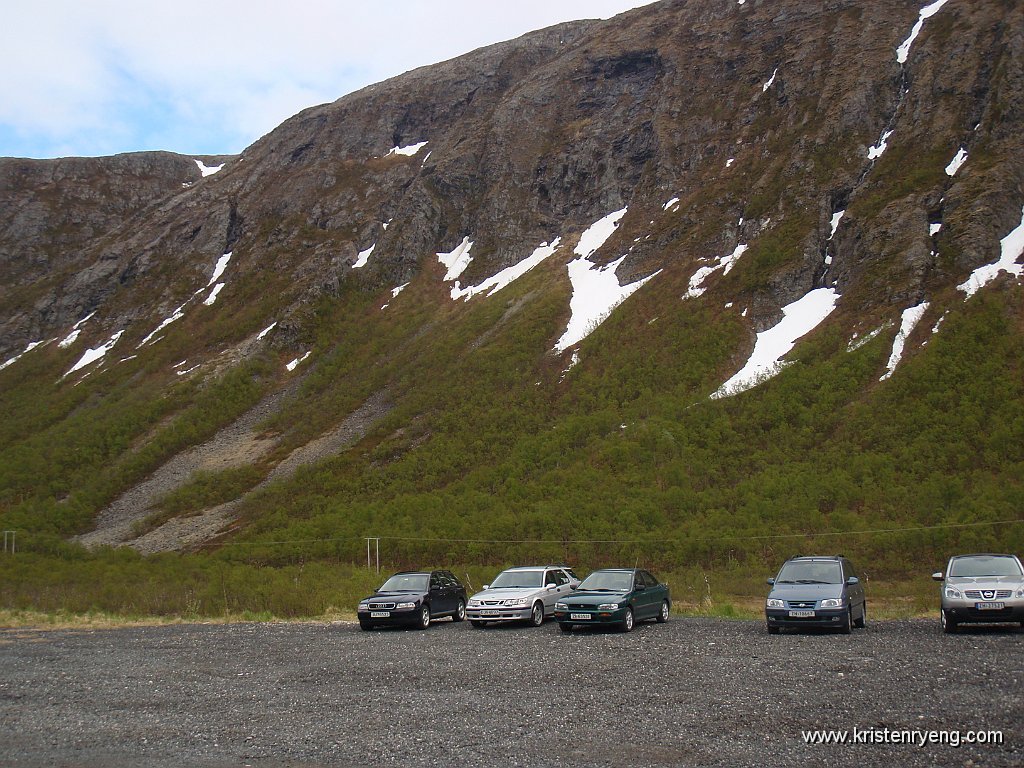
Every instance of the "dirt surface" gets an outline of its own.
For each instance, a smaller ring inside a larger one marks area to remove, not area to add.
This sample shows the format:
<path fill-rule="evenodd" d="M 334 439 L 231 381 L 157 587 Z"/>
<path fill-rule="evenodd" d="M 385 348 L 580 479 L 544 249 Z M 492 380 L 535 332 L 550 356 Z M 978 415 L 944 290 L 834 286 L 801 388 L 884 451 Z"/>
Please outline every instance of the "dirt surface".
<path fill-rule="evenodd" d="M 336 765 L 707 766 L 1020 766 L 1024 760 L 1024 629 L 973 629 L 955 636 L 942 635 L 935 621 L 878 622 L 849 636 L 820 634 L 767 635 L 760 622 L 673 618 L 667 625 L 641 625 L 631 634 L 587 631 L 565 636 L 554 626 L 477 628 L 442 620 L 426 631 L 380 630 L 365 634 L 354 624 L 290 624 L 181 625 L 97 631 L 0 630 L 0 764 L 15 766 L 331 766 Z M 800 731 L 818 729 L 1002 730 L 1002 746 L 878 744 L 806 745 Z"/>
<path fill-rule="evenodd" d="M 258 425 L 279 409 L 283 400 L 293 395 L 298 385 L 298 379 L 288 387 L 270 395 L 206 443 L 178 454 L 141 483 L 127 491 L 99 515 L 95 530 L 76 538 L 88 547 L 126 544 L 145 554 L 186 549 L 208 541 L 236 520 L 241 499 L 222 504 L 197 514 L 172 519 L 152 531 L 136 537 L 134 526 L 156 511 L 154 505 L 161 497 L 187 483 L 197 470 L 218 471 L 252 462 L 262 457 L 276 445 L 276 439 L 263 437 L 257 430 Z M 259 490 L 274 480 L 291 476 L 300 467 L 330 456 L 361 439 L 375 423 L 389 412 L 392 406 L 387 392 L 377 392 L 332 430 L 304 446 L 298 448 L 271 470 L 267 478 L 255 486 L 249 493 Z"/>

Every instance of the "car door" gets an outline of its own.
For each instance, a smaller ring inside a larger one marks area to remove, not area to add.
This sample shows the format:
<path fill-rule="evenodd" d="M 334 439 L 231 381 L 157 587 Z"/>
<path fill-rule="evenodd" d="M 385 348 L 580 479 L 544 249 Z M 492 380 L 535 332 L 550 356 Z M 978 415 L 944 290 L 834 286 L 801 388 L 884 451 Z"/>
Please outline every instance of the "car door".
<path fill-rule="evenodd" d="M 568 577 L 559 569 L 546 569 L 544 577 L 544 589 L 542 598 L 545 606 L 545 613 L 549 614 L 553 613 L 555 603 L 560 597 L 568 592 Z"/>
<path fill-rule="evenodd" d="M 652 606 L 652 600 L 658 599 L 653 588 L 655 583 L 653 579 L 648 580 L 647 575 L 645 571 L 637 571 L 634 580 L 636 593 L 635 614 L 635 619 L 644 619 L 652 617 L 654 613 Z"/>
<path fill-rule="evenodd" d="M 843 559 L 843 577 L 845 581 L 852 577 L 858 577 L 858 583 L 853 585 L 846 585 L 848 598 L 853 609 L 854 618 L 859 619 L 865 614 L 865 592 L 863 583 L 854 569 L 852 564 L 849 560 Z"/>
<path fill-rule="evenodd" d="M 455 609 L 451 602 L 451 589 L 446 579 L 443 579 L 440 572 L 434 571 L 430 577 L 430 593 L 431 613 L 436 616 L 449 613 Z"/>

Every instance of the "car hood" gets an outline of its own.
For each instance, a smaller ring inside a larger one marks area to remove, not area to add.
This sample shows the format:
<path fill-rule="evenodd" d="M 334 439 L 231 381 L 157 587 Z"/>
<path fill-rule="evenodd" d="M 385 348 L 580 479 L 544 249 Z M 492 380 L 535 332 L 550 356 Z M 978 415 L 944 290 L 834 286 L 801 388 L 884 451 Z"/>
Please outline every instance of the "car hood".
<path fill-rule="evenodd" d="M 767 597 L 771 598 L 789 600 L 818 600 L 842 597 L 844 584 L 775 584 Z"/>
<path fill-rule="evenodd" d="M 599 602 L 600 603 L 614 603 L 621 602 L 627 599 L 631 593 L 627 592 L 587 591 L 576 591 L 574 594 L 561 599 L 568 604 L 575 604 Z"/>
<path fill-rule="evenodd" d="M 1014 590 L 1020 587 L 1024 583 L 1024 579 L 1019 576 L 981 576 L 977 577 L 950 577 L 945 580 L 947 584 L 964 588 L 991 589 L 1009 589 Z"/>
<path fill-rule="evenodd" d="M 501 588 L 484 590 L 473 595 L 471 599 L 490 600 L 502 600 L 529 597 L 542 593 L 544 589 L 537 587 L 525 587 L 523 588 Z"/>
<path fill-rule="evenodd" d="M 423 599 L 424 594 L 419 592 L 376 592 L 363 600 L 377 600 L 393 602 L 414 601 Z"/>

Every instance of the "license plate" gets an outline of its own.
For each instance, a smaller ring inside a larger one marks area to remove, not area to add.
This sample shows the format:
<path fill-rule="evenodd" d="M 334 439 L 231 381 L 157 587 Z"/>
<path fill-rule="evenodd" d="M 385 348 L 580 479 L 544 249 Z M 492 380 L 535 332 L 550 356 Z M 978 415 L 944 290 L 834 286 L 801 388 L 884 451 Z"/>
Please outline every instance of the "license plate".
<path fill-rule="evenodd" d="M 499 611 L 495 610 L 488 609 L 480 611 L 481 615 L 486 616 L 495 616 L 499 615 Z"/>
<path fill-rule="evenodd" d="M 811 610 L 790 610 L 788 613 L 789 617 L 798 618 L 811 618 L 815 616 L 815 611 Z"/>
<path fill-rule="evenodd" d="M 374 611 L 370 614 L 372 618 L 390 618 L 390 612 L 386 611 Z"/>
<path fill-rule="evenodd" d="M 979 602 L 974 605 L 977 610 L 999 610 L 1004 609 L 1005 606 L 1003 602 Z"/>
<path fill-rule="evenodd" d="M 570 620 L 591 620 L 591 614 L 585 613 L 570 613 Z"/>

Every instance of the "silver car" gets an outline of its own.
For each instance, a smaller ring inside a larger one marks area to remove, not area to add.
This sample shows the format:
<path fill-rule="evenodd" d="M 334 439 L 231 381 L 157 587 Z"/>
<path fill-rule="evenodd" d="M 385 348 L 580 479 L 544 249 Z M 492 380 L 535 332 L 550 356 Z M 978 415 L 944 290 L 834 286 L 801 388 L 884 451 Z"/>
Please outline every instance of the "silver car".
<path fill-rule="evenodd" d="M 953 633 L 961 623 L 1019 622 L 1024 627 L 1024 567 L 1017 556 L 1005 554 L 971 554 L 951 557 L 945 572 L 934 573 L 931 578 L 942 582 L 940 620 L 944 632 Z"/>
<path fill-rule="evenodd" d="M 470 597 L 465 614 L 474 627 L 481 627 L 490 622 L 527 621 L 534 626 L 540 626 L 545 619 L 553 614 L 555 602 L 574 591 L 580 582 L 570 567 L 558 565 L 516 567 L 508 569 L 499 574 L 490 585 L 484 585 L 484 589 Z"/>

